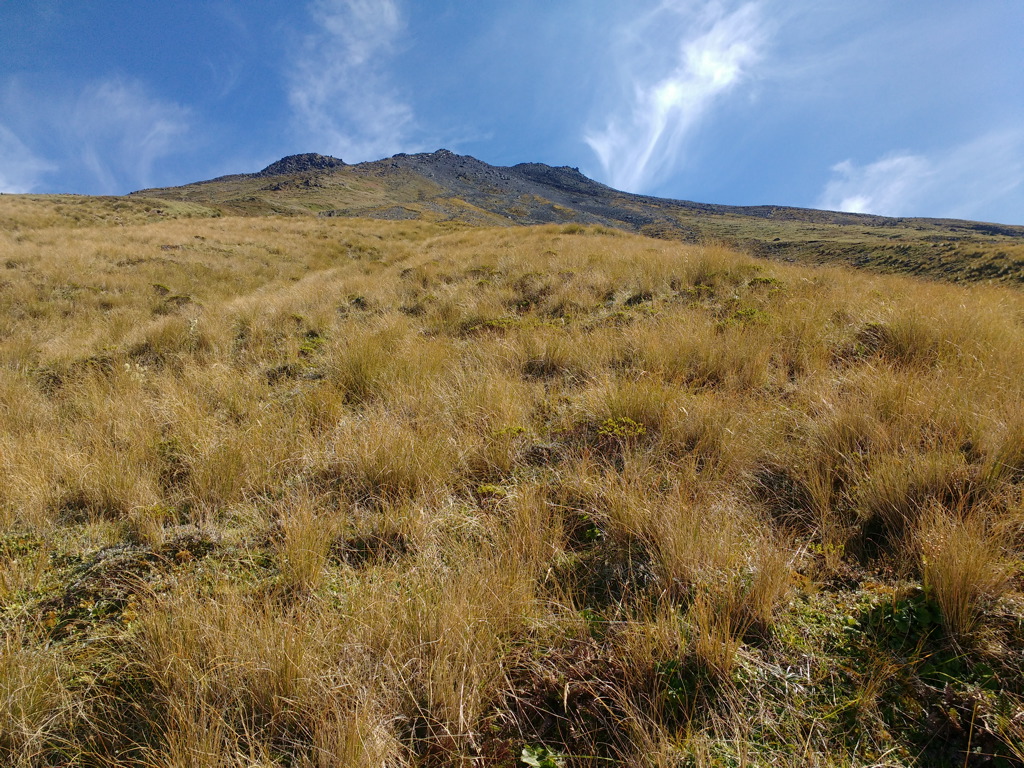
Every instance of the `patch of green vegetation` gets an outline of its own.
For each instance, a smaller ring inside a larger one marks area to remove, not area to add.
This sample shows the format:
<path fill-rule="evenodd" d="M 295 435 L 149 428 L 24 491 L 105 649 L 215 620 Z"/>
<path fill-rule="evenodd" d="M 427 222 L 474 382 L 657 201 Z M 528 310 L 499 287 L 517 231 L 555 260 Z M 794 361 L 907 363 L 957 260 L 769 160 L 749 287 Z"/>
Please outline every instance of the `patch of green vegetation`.
<path fill-rule="evenodd" d="M 740 325 L 753 324 L 764 324 L 768 322 L 770 317 L 766 312 L 756 307 L 743 307 L 734 311 L 726 320 L 726 324 L 736 324 Z"/>
<path fill-rule="evenodd" d="M 37 551 L 42 545 L 42 540 L 37 536 L 31 533 L 13 532 L 0 533 L 0 558 L 7 559 L 19 558 Z"/>
<path fill-rule="evenodd" d="M 315 330 L 309 330 L 304 333 L 299 346 L 299 356 L 306 358 L 311 357 L 319 351 L 327 339 L 319 332 Z"/>
<path fill-rule="evenodd" d="M 654 670 L 661 692 L 664 717 L 670 722 L 686 722 L 692 718 L 702 692 L 709 688 L 710 683 L 693 663 L 686 660 L 671 659 L 656 662 Z"/>
<path fill-rule="evenodd" d="M 532 768 L 564 768 L 565 764 L 565 760 L 564 756 L 543 746 L 536 746 L 528 745 L 523 748 L 521 753 L 520 762 Z"/>
<path fill-rule="evenodd" d="M 482 484 L 477 486 L 476 491 L 477 495 L 482 498 L 499 499 L 507 496 L 507 491 L 499 485 L 491 484 Z"/>
<path fill-rule="evenodd" d="M 597 433 L 600 437 L 609 438 L 615 440 L 629 440 L 634 439 L 646 434 L 647 430 L 645 426 L 627 417 L 608 418 L 597 427 Z"/>

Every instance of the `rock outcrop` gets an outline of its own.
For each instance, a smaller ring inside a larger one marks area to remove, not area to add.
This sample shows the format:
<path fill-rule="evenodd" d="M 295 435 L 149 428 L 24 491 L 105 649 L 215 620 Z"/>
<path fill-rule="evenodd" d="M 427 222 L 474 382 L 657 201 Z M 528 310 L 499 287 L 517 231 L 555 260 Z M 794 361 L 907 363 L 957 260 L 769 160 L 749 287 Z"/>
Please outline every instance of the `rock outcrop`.
<path fill-rule="evenodd" d="M 273 163 L 254 175 L 259 178 L 293 174 L 314 171 L 324 171 L 347 166 L 345 162 L 339 158 L 313 153 L 304 153 L 285 157 Z"/>

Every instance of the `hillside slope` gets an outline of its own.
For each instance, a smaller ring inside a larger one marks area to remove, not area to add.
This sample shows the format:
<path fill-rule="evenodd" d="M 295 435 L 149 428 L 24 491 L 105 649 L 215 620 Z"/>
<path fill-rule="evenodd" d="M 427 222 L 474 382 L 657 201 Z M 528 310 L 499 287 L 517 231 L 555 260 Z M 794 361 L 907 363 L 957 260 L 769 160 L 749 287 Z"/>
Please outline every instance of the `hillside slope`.
<path fill-rule="evenodd" d="M 793 766 L 1021 767 L 1024 758 L 1024 293 L 999 286 L 960 286 L 860 271 L 767 262 L 715 245 L 688 245 L 577 223 L 520 227 L 302 216 L 216 216 L 218 204 L 163 199 L 0 198 L 0 263 L 0 764 L 26 768 L 49 766 L 424 766 Z M 456 183 L 407 170 L 411 184 Z"/>
<path fill-rule="evenodd" d="M 282 214 L 452 221 L 478 225 L 565 223 L 597 224 L 685 242 L 720 241 L 758 256 L 811 263 L 842 263 L 884 271 L 910 273 L 948 280 L 1024 282 L 1024 227 L 942 219 L 892 218 L 776 206 L 735 207 L 663 199 L 620 192 L 585 177 L 576 169 L 531 163 L 496 168 L 474 158 L 442 150 L 430 154 L 404 155 L 353 165 L 315 154 L 286 158 L 257 173 L 235 175 L 175 188 L 142 190 L 132 197 L 185 201 L 215 208 L 225 214 L 255 215 Z"/>

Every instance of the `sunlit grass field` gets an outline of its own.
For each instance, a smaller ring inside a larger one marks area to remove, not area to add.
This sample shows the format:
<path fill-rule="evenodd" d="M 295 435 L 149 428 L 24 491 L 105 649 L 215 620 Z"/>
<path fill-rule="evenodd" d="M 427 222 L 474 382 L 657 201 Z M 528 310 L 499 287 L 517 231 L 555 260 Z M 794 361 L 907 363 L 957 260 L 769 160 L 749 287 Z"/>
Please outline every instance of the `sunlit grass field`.
<path fill-rule="evenodd" d="M 715 245 L 692 246 L 577 225 L 489 229 L 407 221 L 211 216 L 198 205 L 170 201 L 33 200 L 0 198 L 0 760 L 10 766 L 717 766 L 1020 765 L 1024 759 L 1024 297 L 1019 291 L 763 262 Z"/>

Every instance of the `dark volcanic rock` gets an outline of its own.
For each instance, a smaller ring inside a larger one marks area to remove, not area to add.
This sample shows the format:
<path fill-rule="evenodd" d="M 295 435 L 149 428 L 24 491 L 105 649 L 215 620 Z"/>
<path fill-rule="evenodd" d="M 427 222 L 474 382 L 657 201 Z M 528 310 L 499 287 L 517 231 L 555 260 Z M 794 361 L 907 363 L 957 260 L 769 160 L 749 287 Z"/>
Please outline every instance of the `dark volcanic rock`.
<path fill-rule="evenodd" d="M 293 174 L 312 171 L 323 171 L 343 167 L 347 164 L 339 158 L 312 153 L 304 153 L 285 157 L 268 166 L 261 171 L 253 175 L 258 178 Z"/>
<path fill-rule="evenodd" d="M 537 163 L 521 163 L 509 169 L 522 177 L 543 185 L 556 188 L 562 191 L 581 194 L 601 194 L 614 191 L 608 187 L 585 176 L 578 169 L 566 166 L 554 167 Z"/>

